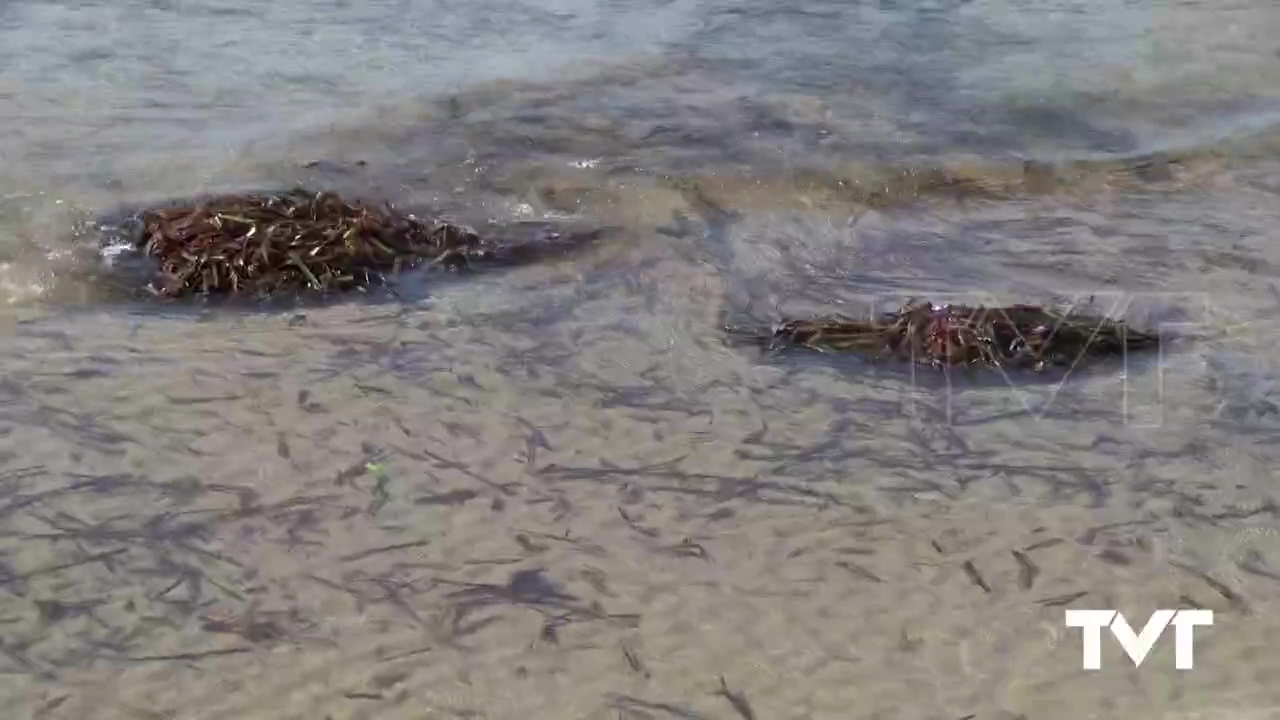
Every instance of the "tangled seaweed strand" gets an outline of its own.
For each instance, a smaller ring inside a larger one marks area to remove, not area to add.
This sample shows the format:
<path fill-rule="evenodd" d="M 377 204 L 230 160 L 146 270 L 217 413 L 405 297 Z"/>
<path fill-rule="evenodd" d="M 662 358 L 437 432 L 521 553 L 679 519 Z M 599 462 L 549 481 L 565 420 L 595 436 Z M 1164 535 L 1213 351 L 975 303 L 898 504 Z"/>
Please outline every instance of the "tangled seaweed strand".
<path fill-rule="evenodd" d="M 764 341 L 771 350 L 793 345 L 819 351 L 863 354 L 876 361 L 886 356 L 936 367 L 961 366 L 992 369 L 1003 368 L 1040 371 L 1049 366 L 1068 366 L 1082 360 L 1121 356 L 1128 351 L 1155 348 L 1158 337 L 1136 331 L 1121 322 L 1094 316 L 1059 314 L 1037 306 L 1023 305 L 1000 307 L 939 306 L 913 302 L 871 321 L 857 321 L 841 316 L 786 321 L 767 336 L 755 334 L 754 339 Z M 731 333 L 744 334 L 740 329 L 727 328 Z"/>
<path fill-rule="evenodd" d="M 367 286 L 387 272 L 394 273 L 427 260 L 451 266 L 465 265 L 468 253 L 479 246 L 479 238 L 466 229 L 443 223 L 430 223 L 391 210 L 345 201 L 334 193 L 299 190 L 281 194 L 254 193 L 218 196 L 193 203 L 146 210 L 141 215 L 143 231 L 137 246 L 159 262 L 159 277 L 147 288 L 156 295 L 173 297 L 196 293 L 255 293 L 263 295 L 304 289 L 341 290 Z"/>

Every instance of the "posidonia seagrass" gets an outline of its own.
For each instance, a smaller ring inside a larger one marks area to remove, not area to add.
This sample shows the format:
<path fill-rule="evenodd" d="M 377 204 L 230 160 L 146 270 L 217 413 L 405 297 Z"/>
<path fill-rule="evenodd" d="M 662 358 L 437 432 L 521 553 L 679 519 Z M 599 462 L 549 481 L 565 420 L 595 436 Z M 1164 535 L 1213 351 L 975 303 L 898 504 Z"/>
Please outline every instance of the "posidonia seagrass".
<path fill-rule="evenodd" d="M 999 307 L 936 305 L 926 302 L 909 302 L 898 310 L 863 322 L 839 315 L 785 321 L 769 333 L 727 326 L 730 335 L 762 343 L 771 349 L 799 347 L 817 351 L 861 354 L 875 361 L 886 357 L 938 367 L 959 366 L 1040 370 L 1050 366 L 1067 366 L 1082 361 L 1121 356 L 1131 350 L 1146 350 L 1158 346 L 1159 337 L 1132 329 L 1123 322 L 1082 314 L 1058 313 L 1038 306 L 1022 305 Z"/>

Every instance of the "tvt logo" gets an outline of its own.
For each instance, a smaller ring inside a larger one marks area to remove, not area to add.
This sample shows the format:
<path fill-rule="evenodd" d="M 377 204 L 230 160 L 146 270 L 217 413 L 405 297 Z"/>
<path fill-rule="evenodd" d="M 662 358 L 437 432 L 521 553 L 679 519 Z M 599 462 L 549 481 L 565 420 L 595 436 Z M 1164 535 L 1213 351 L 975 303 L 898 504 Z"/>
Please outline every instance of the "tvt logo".
<path fill-rule="evenodd" d="M 1194 627 L 1213 625 L 1213 613 L 1210 609 L 1183 610 L 1161 609 L 1152 614 L 1140 633 L 1135 633 L 1125 617 L 1116 610 L 1067 610 L 1065 616 L 1066 627 L 1081 627 L 1083 638 L 1083 654 L 1082 669 L 1097 670 L 1101 668 L 1101 637 L 1103 628 L 1107 627 L 1137 667 L 1141 665 L 1159 638 L 1171 623 L 1175 629 L 1175 668 L 1182 670 L 1194 669 Z"/>

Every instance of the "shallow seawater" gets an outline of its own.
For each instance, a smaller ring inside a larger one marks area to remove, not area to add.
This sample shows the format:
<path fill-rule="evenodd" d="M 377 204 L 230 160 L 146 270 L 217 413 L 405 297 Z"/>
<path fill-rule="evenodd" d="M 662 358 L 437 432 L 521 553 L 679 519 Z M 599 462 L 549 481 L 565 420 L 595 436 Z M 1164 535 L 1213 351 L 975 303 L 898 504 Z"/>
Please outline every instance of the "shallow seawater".
<path fill-rule="evenodd" d="M 29 718 L 718 718 L 1263 718 L 1275 713 L 1280 569 L 1274 482 L 1280 435 L 1280 11 L 1268 2 L 897 1 L 863 2 L 280 2 L 224 2 L 7 2 L 0 4 L 0 698 Z M 398 293 L 261 306 L 138 302 L 101 277 L 91 219 L 141 204 L 208 192 L 298 184 L 377 198 L 503 233 L 522 224 L 607 230 L 591 252 L 500 272 L 403 278 Z M 725 319 L 864 312 L 915 297 L 954 302 L 1088 303 L 1167 335 L 1160 353 L 1041 382 L 1017 375 L 976 377 L 821 357 L 771 357 L 723 342 Z M 1080 671 L 1080 634 L 1063 627 L 1064 608 L 1118 608 L 1137 627 L 1155 608 L 1213 608 L 1215 626 L 1197 630 L 1195 670 L 1174 670 L 1171 630 L 1139 669 L 1105 638 L 1102 671 Z"/>

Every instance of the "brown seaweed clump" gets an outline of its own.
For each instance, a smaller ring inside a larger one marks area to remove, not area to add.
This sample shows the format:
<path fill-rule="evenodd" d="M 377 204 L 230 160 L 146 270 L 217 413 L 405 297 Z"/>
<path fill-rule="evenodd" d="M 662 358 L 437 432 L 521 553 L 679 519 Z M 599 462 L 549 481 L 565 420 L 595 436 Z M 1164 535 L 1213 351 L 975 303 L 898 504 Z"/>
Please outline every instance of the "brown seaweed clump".
<path fill-rule="evenodd" d="M 977 307 L 910 302 L 898 310 L 868 321 L 857 321 L 839 315 L 785 322 L 767 336 L 755 336 L 773 349 L 797 346 L 819 351 L 862 354 L 874 360 L 889 357 L 937 367 L 959 366 L 991 369 L 1000 368 L 1040 371 L 1050 366 L 1071 366 L 1080 361 L 1123 356 L 1127 351 L 1156 348 L 1159 338 L 1131 329 L 1122 322 L 1085 315 L 1060 314 L 1037 306 Z"/>
<path fill-rule="evenodd" d="M 465 265 L 468 254 L 479 246 L 478 236 L 463 228 L 445 223 L 429 222 L 395 212 L 390 206 L 377 207 L 344 200 L 334 193 L 297 190 L 279 194 L 252 193 L 217 196 L 190 203 L 147 210 L 141 214 L 142 234 L 136 246 L 159 264 L 158 276 L 147 289 L 166 298 L 196 293 L 250 293 L 262 295 L 299 290 L 343 290 L 365 287 L 387 274 L 427 262 L 452 266 Z"/>

